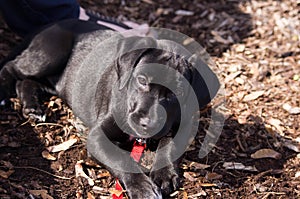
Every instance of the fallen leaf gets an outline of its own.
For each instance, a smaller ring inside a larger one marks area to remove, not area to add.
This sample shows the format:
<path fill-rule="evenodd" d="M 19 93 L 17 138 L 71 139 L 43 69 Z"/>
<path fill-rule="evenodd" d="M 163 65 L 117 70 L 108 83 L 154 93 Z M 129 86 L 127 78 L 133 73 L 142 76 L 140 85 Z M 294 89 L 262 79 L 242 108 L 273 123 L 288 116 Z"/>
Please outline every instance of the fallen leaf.
<path fill-rule="evenodd" d="M 191 167 L 195 169 L 202 170 L 206 169 L 210 167 L 210 165 L 198 163 L 197 162 L 189 161 L 186 160 L 185 162 L 188 164 L 188 167 Z"/>
<path fill-rule="evenodd" d="M 297 74 L 293 76 L 293 80 L 296 81 L 298 81 L 300 79 L 300 75 Z"/>
<path fill-rule="evenodd" d="M 237 44 L 236 51 L 237 52 L 244 52 L 246 46 L 243 44 L 239 44 L 238 46 Z"/>
<path fill-rule="evenodd" d="M 188 195 L 186 191 L 184 191 L 181 196 L 182 199 L 188 199 Z"/>
<path fill-rule="evenodd" d="M 3 179 L 8 179 L 10 176 L 11 175 L 14 173 L 14 170 L 10 170 L 6 171 L 0 170 L 0 177 L 5 178 Z"/>
<path fill-rule="evenodd" d="M 175 11 L 176 16 L 177 15 L 184 16 L 190 16 L 194 15 L 194 12 L 193 11 L 183 10 L 179 10 Z"/>
<path fill-rule="evenodd" d="M 245 102 L 250 101 L 251 101 L 256 99 L 262 96 L 265 92 L 266 91 L 256 91 L 254 92 L 253 92 L 249 94 L 244 97 L 243 101 L 247 101 Z"/>
<path fill-rule="evenodd" d="M 100 173 L 96 176 L 98 179 L 111 176 L 112 175 L 108 172 L 102 172 L 104 173 Z"/>
<path fill-rule="evenodd" d="M 58 145 L 47 147 L 47 150 L 50 152 L 56 152 L 68 150 L 69 148 L 77 142 L 77 139 L 73 138 L 74 139 L 70 139 Z"/>
<path fill-rule="evenodd" d="M 284 142 L 283 140 L 283 145 L 287 148 L 295 152 L 299 153 L 300 151 L 300 145 L 295 143 L 291 143 L 293 142 L 289 140 L 285 140 Z"/>
<path fill-rule="evenodd" d="M 106 191 L 107 191 L 107 189 L 97 186 L 93 186 L 93 188 L 92 189 L 94 193 L 96 193 L 100 194 Z"/>
<path fill-rule="evenodd" d="M 300 114 L 300 107 L 293 107 L 290 105 L 286 103 L 284 104 L 282 105 L 284 106 L 282 106 L 284 110 L 290 113 L 291 114 Z"/>
<path fill-rule="evenodd" d="M 76 177 L 82 177 L 86 179 L 87 179 L 90 186 L 94 186 L 94 180 L 89 177 L 83 170 L 83 169 L 82 165 L 83 161 L 78 161 L 75 166 L 75 171 Z"/>
<path fill-rule="evenodd" d="M 245 81 L 245 80 L 239 77 L 238 76 L 235 80 L 235 82 L 236 82 L 241 85 L 244 85 Z"/>
<path fill-rule="evenodd" d="M 279 153 L 271 149 L 261 149 L 255 152 L 256 153 L 251 154 L 251 158 L 255 159 L 270 158 L 277 159 L 281 159 L 282 155 Z"/>
<path fill-rule="evenodd" d="M 49 195 L 47 190 L 29 190 L 30 194 L 37 196 L 41 196 L 42 199 L 55 199 L 53 197 Z"/>
<path fill-rule="evenodd" d="M 170 196 L 171 197 L 173 198 L 174 197 L 177 195 L 178 195 L 179 191 L 174 191 L 176 192 L 171 193 Z"/>
<path fill-rule="evenodd" d="M 189 195 L 189 198 L 198 198 L 202 196 L 207 196 L 207 193 L 203 190 L 201 190 L 201 191 L 195 194 Z"/>
<path fill-rule="evenodd" d="M 95 198 L 89 191 L 88 193 L 87 196 L 88 194 L 88 199 L 95 199 Z"/>
<path fill-rule="evenodd" d="M 299 178 L 300 176 L 300 171 L 297 171 L 295 175 L 295 178 Z"/>
<path fill-rule="evenodd" d="M 186 46 L 196 41 L 192 38 L 188 38 L 183 41 L 183 45 Z"/>
<path fill-rule="evenodd" d="M 226 82 L 224 83 L 227 83 L 231 81 L 241 74 L 242 72 L 241 71 L 237 71 L 237 72 L 232 73 L 226 77 L 224 81 Z"/>
<path fill-rule="evenodd" d="M 6 145 L 13 148 L 17 148 L 21 146 L 21 144 L 17 142 L 10 142 Z"/>
<path fill-rule="evenodd" d="M 110 189 L 109 191 L 111 195 L 117 195 L 115 196 L 120 197 L 120 194 L 121 196 L 124 191 L 125 190 L 122 190 Z"/>
<path fill-rule="evenodd" d="M 254 190 L 262 193 L 267 191 L 268 189 L 268 187 L 264 186 L 259 183 L 258 183 L 254 185 Z"/>
<path fill-rule="evenodd" d="M 200 183 L 200 186 L 203 187 L 214 187 L 218 185 L 214 183 L 213 183 Z"/>
<path fill-rule="evenodd" d="M 148 4 L 152 4 L 150 5 L 156 4 L 151 0 L 141 0 L 144 2 Z"/>
<path fill-rule="evenodd" d="M 13 167 L 12 163 L 11 163 L 8 161 L 1 160 L 0 162 L 3 166 L 8 168 L 9 169 L 13 169 Z"/>
<path fill-rule="evenodd" d="M 207 180 L 217 180 L 222 179 L 223 176 L 217 173 L 213 172 L 211 173 L 207 173 L 205 177 Z"/>
<path fill-rule="evenodd" d="M 45 151 L 42 152 L 42 157 L 48 160 L 55 161 L 56 159 L 56 157 L 52 156 L 49 152 L 45 150 Z"/>
<path fill-rule="evenodd" d="M 183 176 L 187 179 L 192 182 L 197 181 L 197 179 L 192 176 L 191 176 L 189 172 L 184 172 Z"/>
<path fill-rule="evenodd" d="M 224 162 L 223 167 L 228 170 L 238 170 L 253 171 L 259 171 L 254 167 L 256 166 L 246 166 L 241 163 L 233 162 Z"/>
<path fill-rule="evenodd" d="M 224 39 L 221 35 L 220 32 L 212 30 L 211 33 L 214 37 L 214 41 L 215 39 L 216 41 L 224 44 L 228 44 L 233 43 L 232 39 L 229 37 L 228 39 Z"/>
<path fill-rule="evenodd" d="M 272 118 L 267 121 L 267 122 L 271 125 L 275 127 L 279 132 L 281 134 L 283 134 L 283 130 L 281 126 L 282 122 L 281 121 L 277 119 Z"/>

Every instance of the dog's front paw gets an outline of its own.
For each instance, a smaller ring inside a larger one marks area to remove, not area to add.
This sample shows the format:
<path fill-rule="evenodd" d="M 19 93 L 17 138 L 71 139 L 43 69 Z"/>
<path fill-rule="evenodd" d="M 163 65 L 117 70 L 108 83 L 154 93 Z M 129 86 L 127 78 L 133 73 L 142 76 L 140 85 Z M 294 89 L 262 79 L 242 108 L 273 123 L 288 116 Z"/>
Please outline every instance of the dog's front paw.
<path fill-rule="evenodd" d="M 162 192 L 163 196 L 167 196 L 179 188 L 180 183 L 180 179 L 178 174 L 176 171 L 173 166 L 168 166 L 168 167 L 157 170 L 155 170 L 151 171 L 150 176 L 153 181 L 159 186 Z"/>
<path fill-rule="evenodd" d="M 158 186 L 153 182 L 152 182 L 150 178 L 143 174 L 134 174 L 135 176 L 131 181 L 126 183 L 126 190 L 130 199 L 162 199 L 162 195 L 160 190 Z"/>
<path fill-rule="evenodd" d="M 45 119 L 45 115 L 43 115 L 43 112 L 40 107 L 32 107 L 24 106 L 22 112 L 23 112 L 23 116 L 26 118 L 31 119 L 29 120 L 35 121 L 44 122 L 46 118 Z"/>

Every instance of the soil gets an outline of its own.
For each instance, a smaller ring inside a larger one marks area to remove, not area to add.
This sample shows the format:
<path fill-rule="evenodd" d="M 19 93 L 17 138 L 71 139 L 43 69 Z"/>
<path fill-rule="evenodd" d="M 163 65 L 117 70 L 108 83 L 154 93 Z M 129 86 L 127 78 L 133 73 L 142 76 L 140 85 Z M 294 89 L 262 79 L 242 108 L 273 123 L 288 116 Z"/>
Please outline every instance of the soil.
<path fill-rule="evenodd" d="M 278 1 L 268 0 L 236 0 L 198 1 L 194 0 L 158 1 L 146 0 L 126 1 L 108 0 L 102 1 L 80 0 L 81 5 L 85 8 L 97 11 L 105 15 L 115 17 L 121 20 L 130 20 L 139 23 L 147 23 L 151 26 L 167 28 L 181 32 L 193 38 L 203 46 L 210 55 L 218 70 L 219 77 L 225 89 L 225 104 L 219 112 L 226 118 L 218 141 L 211 152 L 203 158 L 199 158 L 198 154 L 205 135 L 209 133 L 208 124 L 212 120 L 209 116 L 210 106 L 201 112 L 200 127 L 194 142 L 185 154 L 180 167 L 182 185 L 180 189 L 172 194 L 171 198 L 300 198 L 300 102 L 299 98 L 300 80 L 300 2 L 285 0 Z M 46 100 L 44 105 L 47 115 L 47 123 L 32 123 L 23 117 L 18 99 L 11 99 L 7 106 L 0 106 L 0 198 L 6 199 L 15 198 L 89 198 L 109 198 L 114 191 L 114 177 L 105 169 L 88 158 L 85 146 L 86 138 L 88 131 L 72 113 L 70 109 L 58 98 L 54 96 Z M 0 17 L 0 60 L 7 56 L 13 47 L 23 40 L 15 35 Z M 66 147 L 57 152 L 52 152 L 50 147 L 62 144 Z M 192 11 L 187 15 L 178 15 L 177 10 Z M 212 107 L 223 100 L 218 96 L 212 103 Z"/>

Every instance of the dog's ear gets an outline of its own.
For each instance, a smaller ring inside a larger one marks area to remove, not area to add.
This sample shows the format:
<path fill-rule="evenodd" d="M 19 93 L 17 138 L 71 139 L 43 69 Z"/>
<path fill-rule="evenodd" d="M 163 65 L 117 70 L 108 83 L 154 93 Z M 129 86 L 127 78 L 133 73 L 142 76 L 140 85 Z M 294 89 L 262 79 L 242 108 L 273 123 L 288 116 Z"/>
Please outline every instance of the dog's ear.
<path fill-rule="evenodd" d="M 200 59 L 196 59 L 192 56 L 189 60 L 188 62 L 191 63 L 192 67 L 190 69 L 191 82 L 190 82 L 193 89 L 197 97 L 199 105 L 199 108 L 203 108 L 206 105 L 214 98 L 218 91 L 220 87 L 220 83 L 216 75 L 209 67 L 209 66 Z"/>
<path fill-rule="evenodd" d="M 133 36 L 135 37 L 131 37 L 123 38 L 118 48 L 118 57 L 115 64 L 118 75 L 119 83 L 119 88 L 120 90 L 124 88 L 126 86 L 130 79 L 133 71 L 136 66 L 145 52 L 150 49 L 156 48 L 157 45 L 155 40 L 153 38 L 149 37 L 143 37 Z"/>

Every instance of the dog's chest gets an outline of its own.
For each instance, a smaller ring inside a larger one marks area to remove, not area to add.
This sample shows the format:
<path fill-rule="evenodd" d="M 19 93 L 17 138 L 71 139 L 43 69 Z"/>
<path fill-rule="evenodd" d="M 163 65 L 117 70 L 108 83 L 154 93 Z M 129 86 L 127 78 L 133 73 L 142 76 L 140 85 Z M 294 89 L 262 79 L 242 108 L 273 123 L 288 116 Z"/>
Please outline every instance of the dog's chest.
<path fill-rule="evenodd" d="M 95 109 L 97 101 L 94 97 L 97 97 L 97 91 L 100 81 L 104 80 L 103 79 L 106 71 L 110 66 L 111 68 L 114 61 L 116 52 L 116 43 L 111 39 L 116 33 L 112 31 L 102 30 L 91 33 L 80 35 L 75 43 L 72 53 L 64 71 L 56 84 L 55 88 L 59 96 L 66 100 L 71 107 L 73 111 L 82 114 L 81 118 L 90 118 L 91 120 L 95 118 Z"/>

